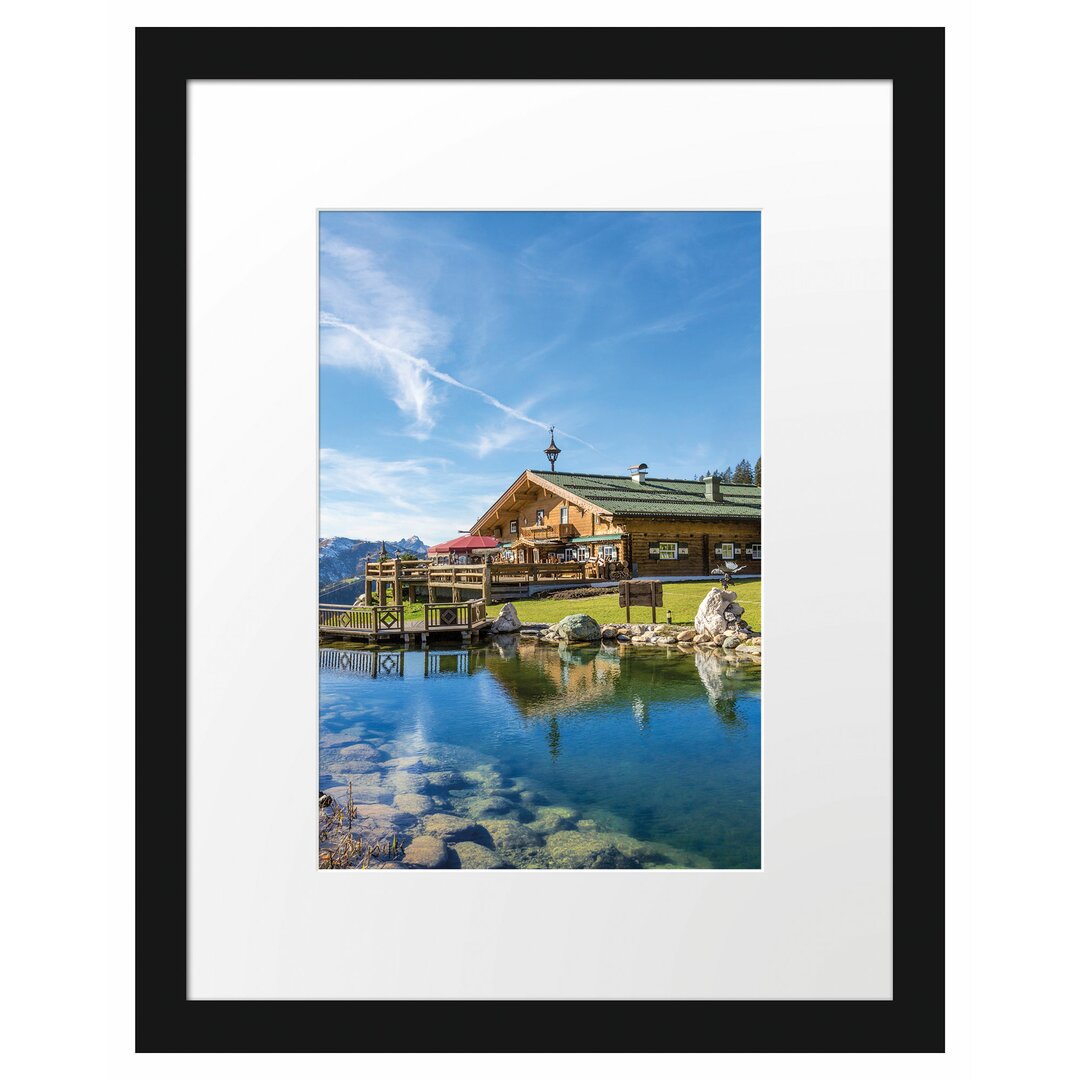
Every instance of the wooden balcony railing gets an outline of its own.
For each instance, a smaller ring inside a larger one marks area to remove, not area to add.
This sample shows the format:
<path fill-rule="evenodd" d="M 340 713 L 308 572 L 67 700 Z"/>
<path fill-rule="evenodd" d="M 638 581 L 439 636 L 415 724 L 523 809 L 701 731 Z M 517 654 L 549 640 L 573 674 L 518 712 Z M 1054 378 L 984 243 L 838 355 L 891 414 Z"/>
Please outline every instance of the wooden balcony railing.
<path fill-rule="evenodd" d="M 524 536 L 534 539 L 570 539 L 580 534 L 576 525 L 557 523 L 546 523 L 542 525 L 522 526 L 521 531 Z"/>
<path fill-rule="evenodd" d="M 458 628 L 464 631 L 470 631 L 487 618 L 486 605 L 482 599 L 456 603 L 429 603 L 424 605 L 424 630 L 432 630 L 452 628 Z"/>

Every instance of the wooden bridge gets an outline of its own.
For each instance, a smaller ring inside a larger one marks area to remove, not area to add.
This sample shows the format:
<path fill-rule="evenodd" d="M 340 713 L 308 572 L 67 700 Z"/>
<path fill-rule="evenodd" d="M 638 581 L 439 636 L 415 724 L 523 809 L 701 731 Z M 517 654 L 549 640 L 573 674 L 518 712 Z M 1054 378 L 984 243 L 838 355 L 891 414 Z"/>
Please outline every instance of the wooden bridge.
<path fill-rule="evenodd" d="M 423 645 L 433 636 L 458 636 L 464 643 L 474 640 L 493 623 L 488 617 L 483 598 L 466 601 L 424 604 L 423 620 L 405 621 L 404 604 L 355 606 L 320 604 L 318 618 L 319 640 L 359 640 L 371 644 L 409 642 L 417 637 Z"/>

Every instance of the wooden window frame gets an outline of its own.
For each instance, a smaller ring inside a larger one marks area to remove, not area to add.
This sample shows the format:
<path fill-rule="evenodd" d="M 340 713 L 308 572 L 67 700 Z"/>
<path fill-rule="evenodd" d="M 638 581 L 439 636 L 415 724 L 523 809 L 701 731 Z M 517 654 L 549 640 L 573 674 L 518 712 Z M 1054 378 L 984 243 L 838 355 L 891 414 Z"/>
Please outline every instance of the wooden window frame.
<path fill-rule="evenodd" d="M 510 521 L 510 534 L 515 535 L 518 533 L 518 524 L 517 520 Z"/>
<path fill-rule="evenodd" d="M 560 509 L 560 524 L 565 525 L 569 524 L 569 506 L 562 506 Z"/>
<path fill-rule="evenodd" d="M 678 541 L 673 542 L 661 541 L 657 545 L 657 561 L 678 561 L 679 555 L 679 545 Z M 665 548 L 672 549 L 672 553 L 669 555 L 664 554 Z"/>

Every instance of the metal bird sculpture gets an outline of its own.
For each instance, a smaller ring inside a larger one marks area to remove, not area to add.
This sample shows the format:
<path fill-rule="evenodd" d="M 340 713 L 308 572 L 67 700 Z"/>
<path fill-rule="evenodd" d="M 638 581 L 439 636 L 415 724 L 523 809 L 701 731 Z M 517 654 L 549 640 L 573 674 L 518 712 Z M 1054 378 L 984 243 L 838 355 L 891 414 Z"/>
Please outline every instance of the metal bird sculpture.
<path fill-rule="evenodd" d="M 725 560 L 722 564 L 713 570 L 712 573 L 720 575 L 722 584 L 729 587 L 733 582 L 733 575 L 745 568 L 745 566 L 739 565 L 732 561 Z"/>

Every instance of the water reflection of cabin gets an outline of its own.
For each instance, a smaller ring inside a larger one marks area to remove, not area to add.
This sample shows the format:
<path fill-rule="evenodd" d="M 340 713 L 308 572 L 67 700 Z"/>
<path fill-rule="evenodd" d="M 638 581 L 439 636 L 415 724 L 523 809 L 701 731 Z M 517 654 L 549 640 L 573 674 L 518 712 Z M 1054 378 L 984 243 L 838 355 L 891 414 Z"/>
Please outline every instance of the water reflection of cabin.
<path fill-rule="evenodd" d="M 602 701 L 628 706 L 636 717 L 640 710 L 646 718 L 649 704 L 669 703 L 698 699 L 703 689 L 721 714 L 730 706 L 733 717 L 737 686 L 759 686 L 760 670 L 753 664 L 750 671 L 728 663 L 715 653 L 697 652 L 692 657 L 697 679 L 687 677 L 684 654 L 662 658 L 648 649 L 643 653 L 609 647 L 559 647 L 537 644 L 512 649 L 507 657 L 486 651 L 480 661 L 525 718 L 545 718 L 556 712 L 562 716 L 588 710 Z M 625 678 L 636 666 L 650 678 Z M 670 677 L 665 677 L 664 662 L 671 662 Z"/>
<path fill-rule="evenodd" d="M 602 562 L 608 571 L 619 564 L 635 576 L 691 576 L 707 574 L 723 559 L 737 560 L 749 575 L 761 573 L 761 490 L 758 486 L 722 483 L 710 475 L 701 480 L 651 478 L 642 464 L 629 477 L 526 470 L 476 522 L 470 533 L 495 537 L 500 542 L 500 560 L 518 563 Z"/>

